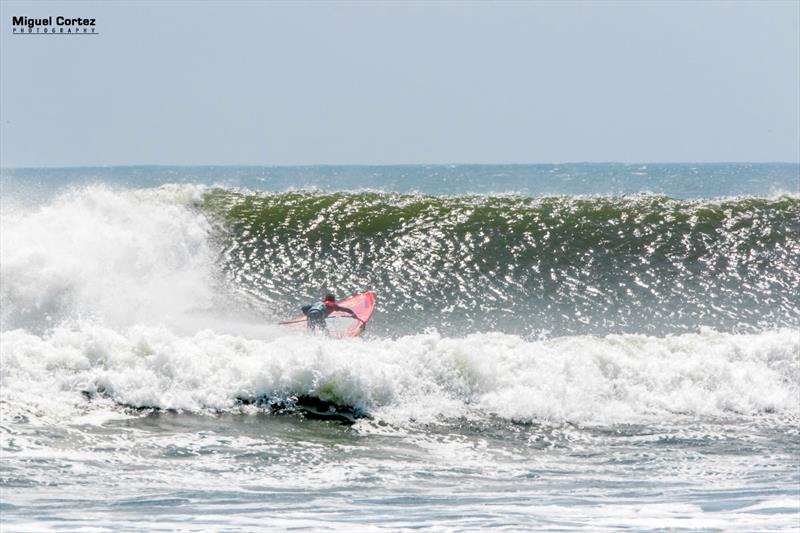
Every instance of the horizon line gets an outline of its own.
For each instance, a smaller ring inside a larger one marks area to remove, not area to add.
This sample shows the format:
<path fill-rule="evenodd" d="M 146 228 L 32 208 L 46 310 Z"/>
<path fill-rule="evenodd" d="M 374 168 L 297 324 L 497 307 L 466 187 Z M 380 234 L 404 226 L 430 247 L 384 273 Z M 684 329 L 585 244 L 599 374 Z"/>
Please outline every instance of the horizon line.
<path fill-rule="evenodd" d="M 570 165 L 694 165 L 800 165 L 800 161 L 575 161 L 553 162 L 523 163 L 323 163 L 261 164 L 156 164 L 151 163 L 137 164 L 120 164 L 58 165 L 32 166 L 0 166 L 0 170 L 33 170 L 56 169 L 96 169 L 119 168 L 228 168 L 232 167 L 245 168 L 298 168 L 321 167 L 432 167 L 485 166 L 547 166 Z"/>

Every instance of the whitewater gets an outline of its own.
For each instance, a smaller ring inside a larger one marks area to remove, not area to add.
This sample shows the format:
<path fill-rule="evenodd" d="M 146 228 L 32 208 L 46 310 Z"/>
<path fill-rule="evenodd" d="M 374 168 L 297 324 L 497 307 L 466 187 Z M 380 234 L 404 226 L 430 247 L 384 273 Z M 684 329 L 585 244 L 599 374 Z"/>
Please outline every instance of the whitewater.
<path fill-rule="evenodd" d="M 796 531 L 800 518 L 800 204 L 797 165 L 641 166 L 598 165 L 577 167 L 189 168 L 34 169 L 2 171 L 0 215 L 0 508 L 3 531 L 279 531 L 293 529 L 357 531 L 408 530 L 632 530 Z M 365 290 L 376 292 L 377 312 L 362 338 L 333 340 L 275 325 L 329 289 L 342 296 Z M 297 401 L 307 396 L 350 408 L 358 415 L 354 424 L 308 418 Z M 486 175 L 497 175 L 492 190 L 482 190 Z"/>

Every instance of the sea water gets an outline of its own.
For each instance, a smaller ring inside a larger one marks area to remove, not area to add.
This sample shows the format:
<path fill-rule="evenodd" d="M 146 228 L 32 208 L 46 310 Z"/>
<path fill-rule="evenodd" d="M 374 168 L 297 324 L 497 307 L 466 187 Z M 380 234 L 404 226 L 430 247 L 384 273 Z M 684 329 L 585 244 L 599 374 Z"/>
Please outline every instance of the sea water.
<path fill-rule="evenodd" d="M 344 167 L 141 167 L 2 170 L 0 216 L 0 529 L 5 531 L 81 531 L 484 530 L 798 530 L 800 521 L 800 169 L 797 164 L 571 165 Z M 362 338 L 337 340 L 276 326 L 328 290 L 343 296 L 374 290 L 377 309 Z M 354 408 L 362 416 L 353 425 L 309 418 L 295 403 L 303 396 Z"/>

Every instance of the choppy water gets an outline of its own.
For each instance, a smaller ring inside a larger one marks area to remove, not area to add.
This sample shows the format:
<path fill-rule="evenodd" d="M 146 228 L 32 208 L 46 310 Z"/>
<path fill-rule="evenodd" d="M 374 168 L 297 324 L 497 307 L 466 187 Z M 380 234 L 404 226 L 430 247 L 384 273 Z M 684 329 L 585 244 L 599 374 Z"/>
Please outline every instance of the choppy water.
<path fill-rule="evenodd" d="M 568 165 L 495 167 L 147 168 L 3 170 L 0 237 L 0 444 L 0 507 L 3 531 L 80 530 L 404 530 L 571 530 L 793 530 L 800 524 L 800 176 L 797 165 Z M 343 295 L 369 289 L 375 291 L 379 307 L 365 337 L 341 341 L 304 335 L 273 325 L 328 289 Z M 365 416 L 351 426 L 305 418 L 293 402 L 308 396 L 353 407 Z"/>

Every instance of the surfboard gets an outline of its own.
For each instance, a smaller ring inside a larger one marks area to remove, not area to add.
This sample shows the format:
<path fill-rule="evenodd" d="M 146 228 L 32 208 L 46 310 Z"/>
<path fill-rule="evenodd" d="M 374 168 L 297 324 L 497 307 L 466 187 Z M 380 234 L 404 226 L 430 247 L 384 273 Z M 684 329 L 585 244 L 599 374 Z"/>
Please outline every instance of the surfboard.
<path fill-rule="evenodd" d="M 375 304 L 375 298 L 373 293 L 369 291 L 364 293 L 352 296 L 337 302 L 338 305 L 351 309 L 362 321 L 356 320 L 346 313 L 335 311 L 326 319 L 326 325 L 330 336 L 339 338 L 346 337 L 355 337 L 362 333 L 366 324 L 370 319 L 373 313 Z M 303 330 L 307 329 L 307 325 L 305 316 L 301 316 L 280 323 L 295 329 L 299 329 Z"/>

